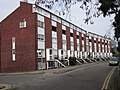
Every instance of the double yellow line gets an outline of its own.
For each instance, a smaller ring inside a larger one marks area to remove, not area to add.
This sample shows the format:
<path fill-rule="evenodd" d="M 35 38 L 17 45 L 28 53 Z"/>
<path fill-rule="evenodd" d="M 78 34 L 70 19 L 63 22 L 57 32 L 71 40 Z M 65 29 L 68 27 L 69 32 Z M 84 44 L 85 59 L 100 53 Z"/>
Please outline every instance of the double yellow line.
<path fill-rule="evenodd" d="M 106 78 L 101 89 L 102 90 L 107 90 L 108 88 L 109 82 L 113 74 L 115 69 L 117 68 L 115 66 L 110 72 Z"/>

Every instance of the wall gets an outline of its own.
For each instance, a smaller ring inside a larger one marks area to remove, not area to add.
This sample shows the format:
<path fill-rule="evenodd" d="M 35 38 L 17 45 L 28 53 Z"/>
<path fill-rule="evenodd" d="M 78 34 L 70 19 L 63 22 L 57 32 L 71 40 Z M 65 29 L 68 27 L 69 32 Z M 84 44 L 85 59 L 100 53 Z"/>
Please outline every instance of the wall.
<path fill-rule="evenodd" d="M 1 26 L 2 27 L 1 34 L 1 67 L 1 72 L 12 72 L 27 71 L 36 70 L 37 68 L 37 62 L 36 45 L 37 47 L 36 40 L 36 19 L 37 15 L 36 14 L 32 14 L 32 5 L 25 3 L 20 2 L 20 7 L 19 7 L 12 13 L 6 18 L 2 21 Z M 15 52 L 16 58 L 15 56 L 15 61 L 12 60 L 12 37 L 15 37 Z M 25 20 L 26 22 L 26 28 L 19 28 L 19 23 Z"/>

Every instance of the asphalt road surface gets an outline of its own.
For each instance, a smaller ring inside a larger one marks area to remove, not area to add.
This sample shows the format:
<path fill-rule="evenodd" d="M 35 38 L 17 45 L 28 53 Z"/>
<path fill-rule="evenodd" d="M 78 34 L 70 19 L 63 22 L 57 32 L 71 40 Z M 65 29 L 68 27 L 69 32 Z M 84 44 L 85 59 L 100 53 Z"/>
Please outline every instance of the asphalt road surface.
<path fill-rule="evenodd" d="M 103 86 L 105 80 L 109 73 L 114 67 L 110 66 L 108 66 L 108 63 L 99 63 L 95 65 L 85 66 L 87 67 L 82 67 L 73 71 L 68 72 L 59 74 L 54 74 L 49 72 L 49 73 L 42 74 L 26 75 L 14 75 L 0 76 L 0 83 L 3 84 L 7 84 L 11 85 L 11 88 L 8 90 L 101 90 L 101 89 Z"/>

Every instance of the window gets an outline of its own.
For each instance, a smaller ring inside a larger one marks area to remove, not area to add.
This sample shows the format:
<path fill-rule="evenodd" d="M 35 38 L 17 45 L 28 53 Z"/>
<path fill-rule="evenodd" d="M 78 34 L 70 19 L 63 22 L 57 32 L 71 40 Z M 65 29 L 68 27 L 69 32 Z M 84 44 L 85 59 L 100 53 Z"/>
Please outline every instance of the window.
<path fill-rule="evenodd" d="M 44 35 L 40 34 L 38 34 L 38 39 L 41 41 L 45 41 L 45 39 Z"/>
<path fill-rule="evenodd" d="M 25 28 L 26 26 L 26 21 L 24 20 L 25 21 L 21 21 L 19 24 L 19 28 Z"/>
<path fill-rule="evenodd" d="M 12 60 L 15 61 L 15 56 L 16 52 L 15 47 L 15 37 L 12 37 Z"/>
<path fill-rule="evenodd" d="M 64 30 L 62 30 L 62 34 L 66 34 L 66 31 Z"/>
<path fill-rule="evenodd" d="M 52 55 L 52 50 L 50 48 L 50 55 Z"/>
<path fill-rule="evenodd" d="M 38 21 L 38 27 L 44 28 L 44 22 L 40 21 Z"/>
<path fill-rule="evenodd" d="M 54 26 L 52 26 L 52 31 L 55 31 L 56 33 L 56 27 Z"/>

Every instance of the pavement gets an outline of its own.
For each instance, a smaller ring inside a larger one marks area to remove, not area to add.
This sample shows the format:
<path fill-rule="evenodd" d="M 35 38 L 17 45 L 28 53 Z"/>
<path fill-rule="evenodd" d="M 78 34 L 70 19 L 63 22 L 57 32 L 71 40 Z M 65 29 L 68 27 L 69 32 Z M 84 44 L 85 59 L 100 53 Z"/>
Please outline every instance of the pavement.
<path fill-rule="evenodd" d="M 59 68 L 51 69 L 43 70 L 39 70 L 27 72 L 23 72 L 11 73 L 0 73 L 0 76 L 4 76 L 17 75 L 27 75 L 40 74 L 59 74 L 68 72 L 81 68 L 86 67 L 91 65 L 95 65 L 100 63 L 104 63 L 102 62 L 92 62 L 94 63 L 80 64 L 82 65 L 69 66 L 65 68 Z M 105 62 L 105 61 L 104 60 L 104 62 Z"/>

